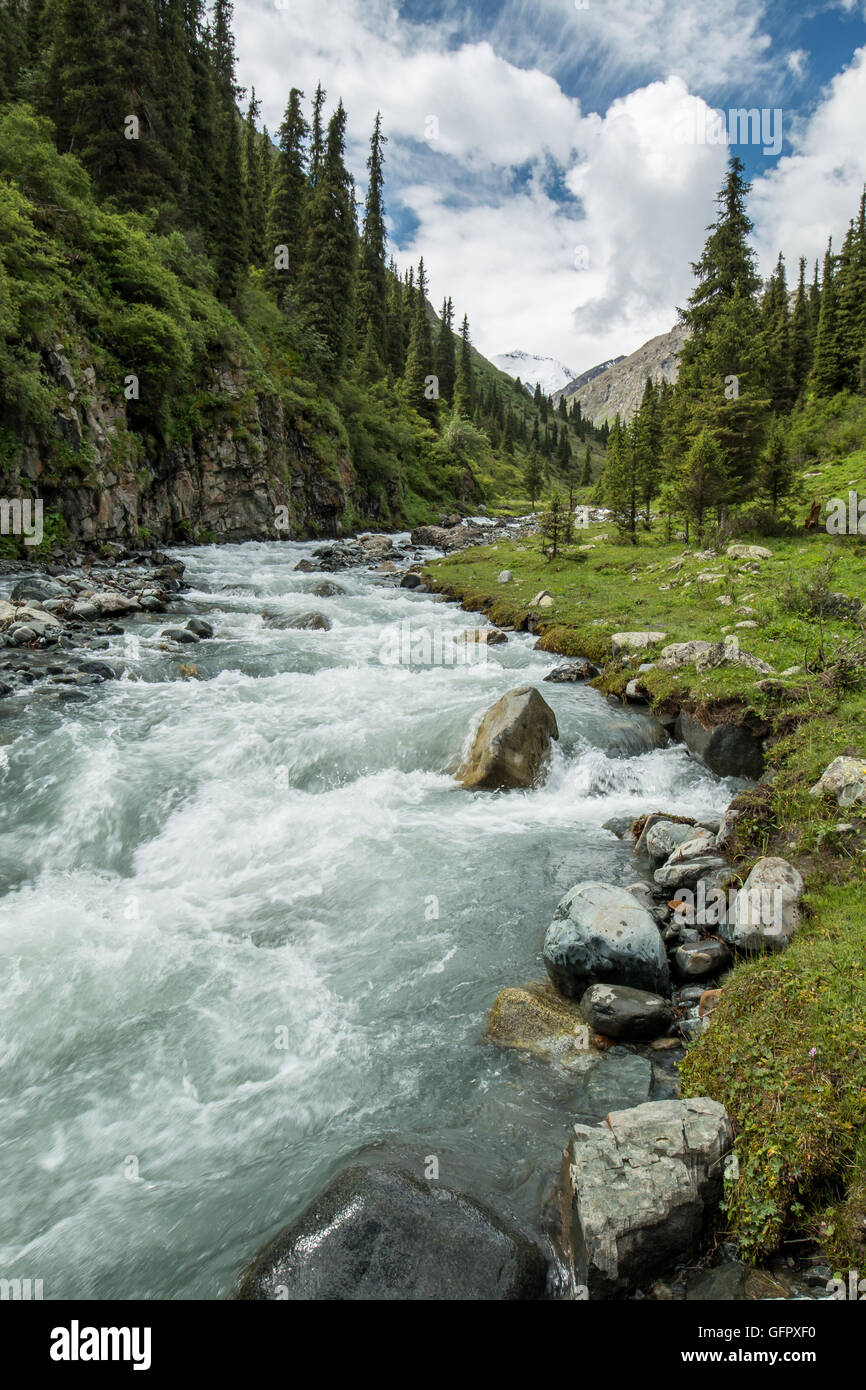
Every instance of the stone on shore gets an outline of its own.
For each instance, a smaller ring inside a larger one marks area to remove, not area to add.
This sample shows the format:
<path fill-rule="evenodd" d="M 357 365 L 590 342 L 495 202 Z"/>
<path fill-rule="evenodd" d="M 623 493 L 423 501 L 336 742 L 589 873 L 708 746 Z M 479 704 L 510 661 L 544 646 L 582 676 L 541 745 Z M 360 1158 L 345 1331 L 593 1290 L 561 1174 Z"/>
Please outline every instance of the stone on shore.
<path fill-rule="evenodd" d="M 723 1105 L 706 1098 L 652 1102 L 609 1114 L 603 1126 L 576 1125 L 565 1156 L 558 1186 L 564 1225 L 562 1243 L 578 1283 L 586 1284 L 591 1298 L 615 1297 L 649 1281 L 672 1261 L 687 1259 L 698 1247 L 708 1209 L 718 1201 L 722 1191 L 722 1161 L 732 1142 L 732 1129 Z"/>
<path fill-rule="evenodd" d="M 558 739 L 558 727 L 553 711 L 534 686 L 523 686 L 508 692 L 486 712 L 475 735 L 469 755 L 458 771 L 456 779 L 469 789 L 500 790 L 531 788 L 542 781 L 550 761 L 551 739 Z"/>
<path fill-rule="evenodd" d="M 301 1215 L 258 1254 L 242 1277 L 237 1296 L 240 1300 L 337 1301 L 539 1300 L 544 1297 L 548 1262 L 537 1245 L 472 1197 L 400 1170 L 356 1166 L 342 1171 Z"/>
<path fill-rule="evenodd" d="M 866 760 L 848 756 L 840 756 L 833 760 L 828 766 L 817 783 L 810 788 L 810 795 L 815 796 L 829 795 L 836 799 L 837 804 L 843 807 L 866 803 Z"/>
<path fill-rule="evenodd" d="M 694 714 L 682 710 L 677 721 L 677 730 L 690 752 L 719 777 L 740 777 L 759 780 L 764 767 L 764 757 L 761 739 L 744 724 L 720 723 L 705 727 Z"/>
<path fill-rule="evenodd" d="M 646 834 L 645 847 L 650 859 L 654 866 L 664 863 L 679 847 L 693 840 L 696 834 L 695 825 L 683 824 L 666 820 L 659 820 L 652 824 Z"/>
<path fill-rule="evenodd" d="M 804 881 L 798 870 L 784 859 L 765 856 L 756 863 L 735 898 L 731 930 L 732 943 L 739 949 L 750 952 L 779 951 L 787 947 L 801 920 L 800 904 L 804 890 Z"/>
<path fill-rule="evenodd" d="M 598 983 L 625 985 L 655 993 L 664 993 L 669 985 L 669 971 L 663 943 L 654 918 L 632 894 L 623 889 L 600 882 L 588 881 L 575 886 L 560 901 L 545 937 L 543 953 L 544 963 L 553 984 L 566 997 L 580 999 L 590 986 Z"/>
<path fill-rule="evenodd" d="M 613 654 L 618 655 L 630 651 L 643 649 L 665 640 L 667 633 L 659 631 L 627 631 L 613 634 L 610 639 Z"/>
<path fill-rule="evenodd" d="M 580 682 L 593 679 L 600 674 L 599 668 L 584 658 L 578 658 L 572 661 L 561 663 L 544 677 L 544 681 L 554 683 Z"/>

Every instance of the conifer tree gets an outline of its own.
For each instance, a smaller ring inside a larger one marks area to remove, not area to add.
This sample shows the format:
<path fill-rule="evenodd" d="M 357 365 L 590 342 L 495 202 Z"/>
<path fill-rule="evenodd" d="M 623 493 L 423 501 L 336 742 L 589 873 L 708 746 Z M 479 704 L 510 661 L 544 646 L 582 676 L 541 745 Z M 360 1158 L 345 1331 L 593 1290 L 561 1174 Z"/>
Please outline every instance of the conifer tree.
<path fill-rule="evenodd" d="M 261 166 L 258 149 L 260 138 L 257 129 L 257 122 L 260 116 L 260 106 L 253 86 L 244 125 L 242 150 L 243 176 L 250 264 L 260 265 L 263 259 L 265 240 L 265 206 L 261 175 Z"/>
<path fill-rule="evenodd" d="M 456 357 L 453 327 L 453 304 L 449 297 L 443 301 L 435 352 L 435 367 L 439 382 L 440 397 L 449 404 L 453 401 L 455 385 L 456 365 Z"/>
<path fill-rule="evenodd" d="M 835 265 L 831 238 L 825 255 L 820 295 L 820 310 L 816 333 L 813 365 L 810 384 L 818 396 L 831 396 L 843 388 L 844 374 L 838 334 Z"/>
<path fill-rule="evenodd" d="M 368 327 L 372 327 L 373 338 L 378 356 L 384 360 L 387 354 L 387 282 L 385 258 L 386 250 L 386 230 L 382 195 L 383 183 L 383 157 L 382 148 L 386 138 L 381 131 L 381 114 L 377 113 L 367 164 L 369 176 L 359 262 L 358 281 L 358 330 L 366 338 Z"/>
<path fill-rule="evenodd" d="M 326 345 L 328 360 L 321 365 L 327 376 L 334 378 L 339 375 L 347 358 L 354 325 L 354 306 L 353 295 L 357 239 L 353 184 L 344 162 L 346 115 L 341 100 L 329 123 L 326 146 L 314 187 L 308 201 L 301 286 L 308 323 Z"/>
<path fill-rule="evenodd" d="M 769 502 L 774 517 L 780 503 L 791 491 L 794 481 L 794 473 L 783 425 L 777 415 L 771 422 L 766 443 L 760 456 L 757 480 L 758 494 Z"/>
<path fill-rule="evenodd" d="M 532 510 L 535 511 L 536 500 L 540 493 L 543 483 L 543 471 L 540 457 L 534 443 L 528 452 L 524 475 L 524 484 L 530 497 Z"/>
<path fill-rule="evenodd" d="M 464 314 L 460 334 L 460 344 L 456 372 L 454 396 L 454 411 L 471 419 L 474 406 L 474 387 L 471 354 L 468 316 Z M 536 436 L 535 444 L 539 443 Z"/>
<path fill-rule="evenodd" d="M 792 387 L 796 397 L 803 389 L 811 369 L 814 341 L 814 327 L 809 296 L 805 281 L 806 258 L 801 256 L 799 266 L 799 277 L 794 309 L 792 314 L 790 342 L 791 346 L 791 365 Z"/>
<path fill-rule="evenodd" d="M 300 274 L 303 251 L 307 182 L 305 144 L 310 131 L 302 110 L 303 92 L 292 87 L 278 135 L 279 151 L 276 159 L 266 225 L 266 262 L 268 279 L 281 305 L 290 287 L 296 283 Z"/>

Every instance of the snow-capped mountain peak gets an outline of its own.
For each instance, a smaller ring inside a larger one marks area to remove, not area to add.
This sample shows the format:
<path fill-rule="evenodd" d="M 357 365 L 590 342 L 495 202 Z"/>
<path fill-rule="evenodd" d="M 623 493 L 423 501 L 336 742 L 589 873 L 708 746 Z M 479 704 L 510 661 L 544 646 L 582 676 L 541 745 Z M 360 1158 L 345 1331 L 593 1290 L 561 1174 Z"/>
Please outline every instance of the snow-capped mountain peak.
<path fill-rule="evenodd" d="M 515 350 L 508 353 L 497 355 L 490 359 L 496 366 L 513 378 L 520 378 L 521 382 L 533 391 L 539 384 L 543 392 L 548 395 L 563 388 L 574 379 L 576 374 L 567 366 L 556 359 L 538 356 L 519 350 Z"/>

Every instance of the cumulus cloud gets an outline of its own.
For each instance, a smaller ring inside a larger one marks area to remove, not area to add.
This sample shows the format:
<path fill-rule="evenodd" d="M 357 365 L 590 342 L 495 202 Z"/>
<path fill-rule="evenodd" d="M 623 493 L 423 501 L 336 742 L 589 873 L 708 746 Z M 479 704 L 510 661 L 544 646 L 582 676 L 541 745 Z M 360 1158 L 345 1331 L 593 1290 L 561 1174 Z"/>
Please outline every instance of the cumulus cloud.
<path fill-rule="evenodd" d="M 367 140 L 378 109 L 388 136 L 386 193 L 397 260 L 404 267 L 424 256 L 434 302 L 450 293 L 460 314 L 468 311 L 475 343 L 488 355 L 515 348 L 558 357 L 581 370 L 670 328 L 692 285 L 690 264 L 699 254 L 729 153 L 723 144 L 697 143 L 683 135 L 712 126 L 710 99 L 724 81 L 766 93 L 762 104 L 773 105 L 774 84 L 794 78 L 807 60 L 802 50 L 778 54 L 772 67 L 764 25 L 766 5 L 746 0 L 697 0 L 685 7 L 661 0 L 576 6 L 572 0 L 507 0 L 492 21 L 481 6 L 445 0 L 432 22 L 412 22 L 389 0 L 328 0 L 326 23 L 321 0 L 237 0 L 239 80 L 255 84 L 271 132 L 279 123 L 290 85 L 300 86 L 310 99 L 318 80 L 327 88 L 330 108 L 342 96 L 349 115 L 349 164 L 363 188 Z M 764 270 L 771 268 L 780 245 L 789 257 L 820 254 L 829 232 L 843 230 L 866 172 L 864 62 L 862 53 L 833 82 L 810 120 L 786 129 L 794 149 L 757 178 L 753 199 Z M 600 101 L 595 112 L 568 93 L 585 88 L 561 75 L 580 62 L 598 88 L 602 73 L 643 73 L 628 94 Z"/>
<path fill-rule="evenodd" d="M 866 178 L 866 46 L 856 51 L 850 65 L 833 78 L 809 120 L 795 128 L 792 134 L 793 153 L 782 157 L 753 187 L 752 204 L 762 268 L 767 274 L 781 249 L 790 268 L 794 269 L 801 253 L 811 260 L 822 256 L 829 236 L 833 234 L 837 248 L 850 218 L 856 214 L 858 200 Z"/>

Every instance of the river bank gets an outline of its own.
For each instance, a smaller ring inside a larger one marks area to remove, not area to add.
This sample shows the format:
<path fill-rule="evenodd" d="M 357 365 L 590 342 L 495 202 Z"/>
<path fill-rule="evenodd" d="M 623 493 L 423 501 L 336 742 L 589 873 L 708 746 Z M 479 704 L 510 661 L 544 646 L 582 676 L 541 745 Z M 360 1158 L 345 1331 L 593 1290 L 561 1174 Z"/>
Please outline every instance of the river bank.
<path fill-rule="evenodd" d="M 540 649 L 597 663 L 593 686 L 628 701 L 638 700 L 687 737 L 702 757 L 714 735 L 722 757 L 760 749 L 763 769 L 754 791 L 743 796 L 729 849 L 741 882 L 762 855 L 788 859 L 805 878 L 804 920 L 788 950 L 735 966 L 709 1029 L 690 1050 L 683 1066 L 685 1091 L 722 1100 L 734 1122 L 740 1178 L 725 1195 L 729 1228 L 746 1258 L 763 1259 L 786 1239 L 814 1239 L 829 1261 L 843 1269 L 862 1266 L 866 1232 L 863 1131 L 866 1084 L 862 1063 L 866 1002 L 863 966 L 866 926 L 859 897 L 864 847 L 862 805 L 857 787 L 825 789 L 820 779 L 836 758 L 863 756 L 862 603 L 866 587 L 856 551 L 821 536 L 709 553 L 649 542 L 638 549 L 618 545 L 599 523 L 586 529 L 566 556 L 550 562 L 537 542 L 477 550 L 437 561 L 426 573 L 431 588 L 500 625 L 534 632 Z M 635 628 L 653 634 L 645 645 L 618 642 Z"/>

